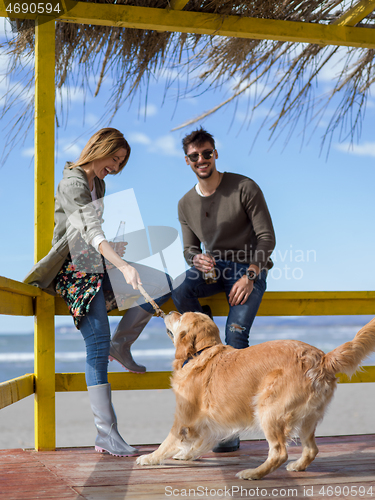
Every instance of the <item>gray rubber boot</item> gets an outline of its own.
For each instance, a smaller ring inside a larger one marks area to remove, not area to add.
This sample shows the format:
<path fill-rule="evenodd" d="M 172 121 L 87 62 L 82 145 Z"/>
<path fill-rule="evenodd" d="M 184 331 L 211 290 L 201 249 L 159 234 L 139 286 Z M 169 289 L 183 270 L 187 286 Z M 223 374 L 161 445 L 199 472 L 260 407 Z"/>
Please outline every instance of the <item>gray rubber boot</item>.
<path fill-rule="evenodd" d="M 120 435 L 117 428 L 117 420 L 111 400 L 111 387 L 110 383 L 93 386 L 88 386 L 88 390 L 91 408 L 94 415 L 94 420 L 98 433 L 95 442 L 95 450 L 99 452 L 107 452 L 115 456 L 125 457 L 139 454 L 138 450 L 127 444 Z"/>
<path fill-rule="evenodd" d="M 130 351 L 130 347 L 136 340 L 152 317 L 153 315 L 145 311 L 139 305 L 128 310 L 121 320 L 111 340 L 110 347 L 110 354 L 109 358 L 112 362 L 113 358 L 117 361 L 129 371 L 137 373 L 143 373 L 146 371 L 146 367 L 142 365 L 138 365 L 134 360 Z"/>

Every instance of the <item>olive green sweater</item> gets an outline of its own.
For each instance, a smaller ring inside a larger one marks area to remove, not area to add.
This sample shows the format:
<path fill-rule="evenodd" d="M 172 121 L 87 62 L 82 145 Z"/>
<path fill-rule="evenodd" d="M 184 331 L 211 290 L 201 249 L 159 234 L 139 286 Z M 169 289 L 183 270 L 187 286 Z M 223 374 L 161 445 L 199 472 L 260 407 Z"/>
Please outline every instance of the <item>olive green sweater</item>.
<path fill-rule="evenodd" d="M 178 214 L 182 230 L 185 260 L 192 266 L 193 256 L 201 252 L 201 242 L 218 259 L 257 265 L 261 269 L 270 269 L 273 265 L 270 256 L 275 246 L 275 236 L 271 218 L 262 192 L 257 184 L 252 180 L 242 175 L 224 172 L 221 183 L 212 195 L 205 197 L 199 195 L 194 186 L 178 203 Z"/>

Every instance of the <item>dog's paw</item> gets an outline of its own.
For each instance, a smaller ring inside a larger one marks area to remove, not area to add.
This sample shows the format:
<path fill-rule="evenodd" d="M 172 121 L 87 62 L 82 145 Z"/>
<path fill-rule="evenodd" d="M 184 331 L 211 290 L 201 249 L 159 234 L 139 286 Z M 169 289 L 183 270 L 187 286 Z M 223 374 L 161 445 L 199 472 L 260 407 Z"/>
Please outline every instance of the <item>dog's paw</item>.
<path fill-rule="evenodd" d="M 152 454 L 142 455 L 136 459 L 136 463 L 139 465 L 157 465 L 161 463 L 161 461 L 156 458 L 153 453 L 150 453 Z"/>
<path fill-rule="evenodd" d="M 179 452 L 172 457 L 172 458 L 176 460 L 191 461 L 196 459 L 197 457 L 196 455 L 189 453 L 181 452 Z"/>
<path fill-rule="evenodd" d="M 175 460 L 188 460 L 186 453 L 184 453 L 180 451 L 179 452 L 175 454 L 172 458 Z"/>
<path fill-rule="evenodd" d="M 264 474 L 260 474 L 257 470 L 258 469 L 247 469 L 237 473 L 236 476 L 237 477 L 241 479 L 252 480 L 257 480 L 262 478 Z"/>
<path fill-rule="evenodd" d="M 302 471 L 306 470 L 307 466 L 306 466 L 299 460 L 298 460 L 294 462 L 290 462 L 286 467 L 286 470 L 289 471 Z"/>

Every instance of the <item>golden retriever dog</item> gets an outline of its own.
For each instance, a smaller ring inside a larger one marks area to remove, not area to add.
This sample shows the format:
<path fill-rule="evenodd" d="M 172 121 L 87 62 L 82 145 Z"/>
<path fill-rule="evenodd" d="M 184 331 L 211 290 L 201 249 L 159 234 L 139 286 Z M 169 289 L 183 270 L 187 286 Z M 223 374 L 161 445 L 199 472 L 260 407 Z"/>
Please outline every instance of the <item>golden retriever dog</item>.
<path fill-rule="evenodd" d="M 340 372 L 352 375 L 365 357 L 375 349 L 375 318 L 359 331 L 353 341 L 347 342 L 326 354 L 317 348 L 296 340 L 275 340 L 243 349 L 237 349 L 222 344 L 217 326 L 206 314 L 188 312 L 182 315 L 174 311 L 165 317 L 165 323 L 176 348 L 172 385 L 176 398 L 176 410 L 173 426 L 167 438 L 154 453 L 141 456 L 136 460 L 139 465 L 156 465 L 171 457 L 182 460 L 194 460 L 213 448 L 219 440 L 255 426 L 262 428 L 269 445 L 268 459 L 257 468 L 243 470 L 236 474 L 239 478 L 251 480 L 259 479 L 281 466 L 288 458 L 287 441 L 299 435 L 302 446 L 302 457 L 286 466 L 288 471 L 304 471 L 319 453 L 314 435 L 317 424 L 323 417 L 326 408 L 332 397 L 337 384 L 335 375 Z"/>

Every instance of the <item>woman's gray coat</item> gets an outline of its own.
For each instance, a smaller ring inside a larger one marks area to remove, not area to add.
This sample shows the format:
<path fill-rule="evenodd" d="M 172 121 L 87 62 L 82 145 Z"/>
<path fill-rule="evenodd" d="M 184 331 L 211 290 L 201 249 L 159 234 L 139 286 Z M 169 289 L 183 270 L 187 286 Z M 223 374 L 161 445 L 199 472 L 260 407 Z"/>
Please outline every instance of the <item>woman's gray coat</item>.
<path fill-rule="evenodd" d="M 54 284 L 54 279 L 60 270 L 70 251 L 69 243 L 78 235 L 82 237 L 86 244 L 90 245 L 94 237 L 103 234 L 101 226 L 102 220 L 98 215 L 93 203 L 86 173 L 81 167 L 70 168 L 71 163 L 67 162 L 65 166 L 62 179 L 58 186 L 55 198 L 55 210 L 54 219 L 55 223 L 51 249 L 47 255 L 37 263 L 33 267 L 24 280 L 25 283 L 40 287 L 47 292 L 55 295 Z M 101 213 L 103 210 L 103 199 L 105 192 L 105 182 L 95 176 L 95 185 L 98 201 L 101 205 Z"/>

